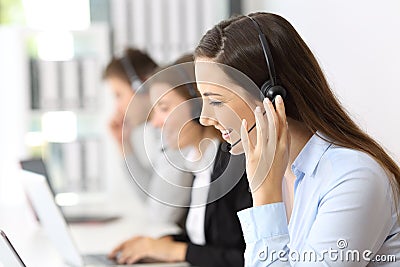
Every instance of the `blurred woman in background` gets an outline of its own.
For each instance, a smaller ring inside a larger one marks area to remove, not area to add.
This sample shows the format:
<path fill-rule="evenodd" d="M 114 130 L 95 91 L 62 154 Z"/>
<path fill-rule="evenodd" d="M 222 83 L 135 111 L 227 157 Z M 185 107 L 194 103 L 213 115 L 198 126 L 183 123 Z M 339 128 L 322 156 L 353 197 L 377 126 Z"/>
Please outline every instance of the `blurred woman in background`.
<path fill-rule="evenodd" d="M 103 76 L 113 92 L 116 100 L 115 107 L 115 114 L 110 122 L 110 129 L 126 161 L 130 177 L 135 181 L 137 194 L 143 202 L 147 217 L 151 223 L 182 224 L 187 212 L 183 207 L 188 206 L 190 202 L 190 192 L 183 192 L 179 195 L 175 195 L 172 191 L 164 190 L 162 182 L 165 176 L 173 180 L 175 184 L 186 187 L 192 185 L 192 176 L 172 166 L 165 158 L 161 150 L 160 132 L 150 124 L 146 124 L 147 116 L 150 111 L 150 101 L 148 92 L 140 90 L 144 83 L 153 73 L 158 66 L 147 53 L 133 48 L 128 48 L 121 57 L 114 57 L 106 67 Z M 163 201 L 156 200 L 153 196 L 159 196 L 162 195 Z M 172 159 L 179 155 L 171 154 Z M 133 98 L 135 98 L 134 104 L 130 105 Z M 175 203 L 171 206 L 165 203 Z"/>

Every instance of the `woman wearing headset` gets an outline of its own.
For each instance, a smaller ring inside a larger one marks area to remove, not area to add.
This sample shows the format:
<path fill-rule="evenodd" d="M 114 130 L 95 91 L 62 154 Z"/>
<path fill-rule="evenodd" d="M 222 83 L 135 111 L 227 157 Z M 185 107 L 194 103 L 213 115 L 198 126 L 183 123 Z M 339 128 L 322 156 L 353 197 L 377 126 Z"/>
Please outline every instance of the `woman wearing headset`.
<path fill-rule="evenodd" d="M 346 113 L 333 94 L 313 54 L 289 22 L 277 15 L 265 13 L 255 13 L 248 16 L 234 17 L 221 22 L 204 35 L 195 51 L 196 80 L 203 99 L 201 123 L 207 126 L 211 125 L 220 130 L 225 140 L 230 143 L 231 153 L 236 154 L 244 153 L 246 157 L 246 170 L 252 192 L 253 207 L 238 213 L 246 241 L 245 266 L 312 266 L 364 266 L 368 265 L 395 266 L 393 262 L 375 262 L 379 255 L 395 255 L 398 261 L 400 254 L 400 231 L 397 212 L 400 178 L 399 167 L 378 144 L 358 127 Z M 242 86 L 240 81 L 230 87 L 204 82 L 215 76 L 227 76 L 220 81 L 239 81 L 230 68 L 238 70 L 253 81 L 265 100 L 259 98 L 247 87 Z"/>
<path fill-rule="evenodd" d="M 118 263 L 132 263 L 149 258 L 156 261 L 169 262 L 175 262 L 188 261 L 192 266 L 205 267 L 215 267 L 226 266 L 239 267 L 244 265 L 243 255 L 245 246 L 239 220 L 236 215 L 237 211 L 251 206 L 251 196 L 248 190 L 248 183 L 244 173 L 244 164 L 243 157 L 234 159 L 230 154 L 221 150 L 220 145 L 219 133 L 212 127 L 204 127 L 197 120 L 201 107 L 197 105 L 196 100 L 199 96 L 194 82 L 194 75 L 193 54 L 182 57 L 173 64 L 171 68 L 163 69 L 150 80 L 150 97 L 154 107 L 152 113 L 151 123 L 163 133 L 164 152 L 167 158 L 170 150 L 180 150 L 184 156 L 179 162 L 170 162 L 177 167 L 191 173 L 195 176 L 193 186 L 185 189 L 191 191 L 191 202 L 186 222 L 185 234 L 164 237 L 157 239 L 146 237 L 135 237 L 116 247 L 110 255 L 110 258 L 117 258 Z M 176 81 L 186 82 L 183 85 Z M 237 180 L 231 183 L 233 179 Z"/>

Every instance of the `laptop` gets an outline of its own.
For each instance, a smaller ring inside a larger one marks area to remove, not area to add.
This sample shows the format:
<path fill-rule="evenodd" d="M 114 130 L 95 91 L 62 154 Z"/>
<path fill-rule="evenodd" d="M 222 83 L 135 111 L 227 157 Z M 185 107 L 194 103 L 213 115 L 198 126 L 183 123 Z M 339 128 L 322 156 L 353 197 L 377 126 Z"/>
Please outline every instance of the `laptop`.
<path fill-rule="evenodd" d="M 118 266 L 116 262 L 107 258 L 107 255 L 81 255 L 76 247 L 72 238 L 65 220 L 61 213 L 59 208 L 55 203 L 53 196 L 47 183 L 44 176 L 34 173 L 26 171 L 21 171 L 21 174 L 25 189 L 35 210 L 48 237 L 59 252 L 67 264 L 75 267 L 90 266 Z M 169 266 L 174 267 L 188 267 L 188 263 L 182 262 L 184 263 L 156 263 L 152 264 L 148 263 L 129 265 L 132 266 L 161 267 L 165 267 Z"/>
<path fill-rule="evenodd" d="M 69 214 L 60 206 L 62 212 L 67 223 L 78 223 L 97 222 L 95 223 L 109 222 L 114 220 L 119 219 L 119 216 L 107 214 L 96 214 L 80 213 L 74 212 L 74 214 Z M 31 159 L 20 160 L 20 164 L 22 169 L 28 171 L 36 173 L 44 176 L 47 183 L 50 189 L 50 192 L 55 200 L 56 195 L 56 191 L 53 185 L 48 172 L 45 162 L 40 158 L 29 158 Z"/>
<path fill-rule="evenodd" d="M 2 230 L 0 230 L 0 267 L 26 267 L 26 266 L 12 245 L 10 241 Z"/>

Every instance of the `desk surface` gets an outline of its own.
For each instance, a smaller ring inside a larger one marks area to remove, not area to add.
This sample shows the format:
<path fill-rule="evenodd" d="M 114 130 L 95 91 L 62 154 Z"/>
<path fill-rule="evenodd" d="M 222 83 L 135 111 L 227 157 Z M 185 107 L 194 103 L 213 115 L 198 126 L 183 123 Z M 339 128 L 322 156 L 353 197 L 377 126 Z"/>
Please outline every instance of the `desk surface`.
<path fill-rule="evenodd" d="M 76 224 L 70 225 L 70 231 L 77 247 L 81 254 L 90 254 L 107 253 L 118 244 L 126 239 L 136 235 L 145 235 L 155 237 L 178 232 L 179 230 L 176 226 L 166 225 L 149 225 L 145 218 L 142 209 L 138 204 L 134 205 L 135 201 L 124 199 L 112 204 L 108 203 L 112 210 L 122 215 L 121 219 L 112 222 L 101 224 Z M 19 204 L 18 206 L 0 206 L 0 228 L 5 231 L 11 241 L 25 263 L 29 267 L 51 267 L 66 266 L 63 262 L 57 251 L 49 241 L 40 225 L 36 222 L 28 206 Z M 123 208 L 115 209 L 115 207 L 125 207 Z"/>

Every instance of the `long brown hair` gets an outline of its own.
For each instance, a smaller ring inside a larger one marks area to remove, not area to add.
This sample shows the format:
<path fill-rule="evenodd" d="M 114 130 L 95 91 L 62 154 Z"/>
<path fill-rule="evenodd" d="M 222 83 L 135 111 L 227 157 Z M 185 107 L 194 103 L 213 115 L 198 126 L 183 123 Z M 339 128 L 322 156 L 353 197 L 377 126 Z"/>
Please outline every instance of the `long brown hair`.
<path fill-rule="evenodd" d="M 277 74 L 280 84 L 286 88 L 288 95 L 285 101 L 286 113 L 288 117 L 304 123 L 312 133 L 320 132 L 336 145 L 365 152 L 371 156 L 387 171 L 394 175 L 389 175 L 394 194 L 396 208 L 400 189 L 400 170 L 398 165 L 384 150 L 380 145 L 358 127 L 345 111 L 331 90 L 317 61 L 308 47 L 290 23 L 280 16 L 274 14 L 258 12 L 249 15 L 257 21 L 266 37 L 273 57 Z M 228 65 L 244 73 L 260 87 L 269 77 L 267 67 L 259 39 L 257 30 L 251 20 L 245 16 L 238 16 L 222 21 L 204 35 L 195 51 L 195 58 L 202 57 L 209 58 L 216 62 Z"/>

